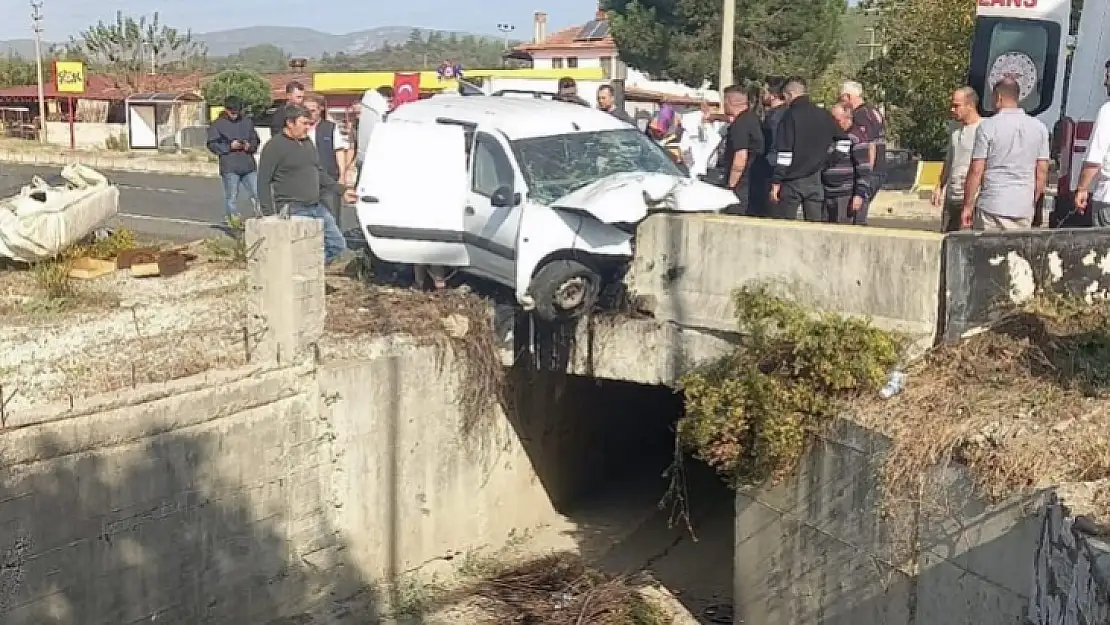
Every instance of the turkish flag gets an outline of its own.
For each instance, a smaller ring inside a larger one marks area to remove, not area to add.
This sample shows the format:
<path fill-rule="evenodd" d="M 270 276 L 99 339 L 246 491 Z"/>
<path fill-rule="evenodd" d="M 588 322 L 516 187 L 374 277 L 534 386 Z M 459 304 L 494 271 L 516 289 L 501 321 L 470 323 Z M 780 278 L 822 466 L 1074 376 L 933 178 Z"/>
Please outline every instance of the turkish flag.
<path fill-rule="evenodd" d="M 419 100 L 420 94 L 420 73 L 394 73 L 393 90 L 394 92 L 392 104 L 394 109 L 402 104 Z"/>

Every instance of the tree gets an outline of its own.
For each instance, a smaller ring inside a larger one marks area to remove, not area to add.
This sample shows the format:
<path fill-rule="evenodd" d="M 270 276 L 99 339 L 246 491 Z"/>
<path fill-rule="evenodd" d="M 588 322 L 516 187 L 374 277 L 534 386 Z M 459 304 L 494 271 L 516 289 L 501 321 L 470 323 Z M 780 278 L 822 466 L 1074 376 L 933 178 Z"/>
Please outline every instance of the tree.
<path fill-rule="evenodd" d="M 138 90 L 144 74 L 162 71 L 179 71 L 191 69 L 206 56 L 206 47 L 193 39 L 191 31 L 180 31 L 162 24 L 156 11 L 149 20 L 144 15 L 136 19 L 118 11 L 114 22 L 106 23 L 102 21 L 72 37 L 68 46 L 69 53 L 85 60 L 95 69 L 112 77 L 119 88 L 131 91 Z"/>
<path fill-rule="evenodd" d="M 622 59 L 630 65 L 655 77 L 672 79 L 696 86 L 708 80 L 712 85 L 718 81 L 722 8 L 720 0 L 606 0 L 612 33 Z M 818 76 L 835 59 L 840 41 L 840 17 L 846 6 L 842 0 L 737 0 L 734 48 L 734 73 L 737 79 L 759 79 L 769 74 L 801 75 L 810 78 Z"/>
<path fill-rule="evenodd" d="M 233 95 L 239 97 L 244 102 L 245 112 L 249 115 L 257 115 L 265 112 L 272 102 L 272 95 L 269 81 L 262 75 L 257 72 L 249 70 L 233 69 L 220 72 L 203 84 L 202 89 L 203 96 L 210 105 L 222 105 L 226 98 Z"/>
<path fill-rule="evenodd" d="M 37 83 L 37 78 L 36 67 L 34 62 L 13 54 L 0 59 L 0 87 L 4 87 L 32 85 Z"/>
<path fill-rule="evenodd" d="M 403 44 L 386 45 L 362 55 L 352 55 L 340 52 L 333 55 L 324 55 L 316 65 L 321 71 L 375 71 L 433 69 L 447 58 L 459 63 L 466 69 L 500 67 L 505 50 L 503 40 L 470 36 L 444 35 L 438 32 L 430 32 L 426 35 L 415 29 Z"/>
<path fill-rule="evenodd" d="M 272 44 L 261 44 L 240 49 L 238 52 L 220 60 L 218 64 L 221 68 L 232 69 L 249 69 L 264 72 L 278 72 L 287 70 L 290 59 L 290 55 L 281 48 Z"/>
<path fill-rule="evenodd" d="M 868 63 L 861 74 L 862 81 L 888 105 L 890 124 L 901 145 L 927 159 L 943 157 L 947 142 L 948 104 L 952 91 L 966 84 L 967 74 L 976 4 L 958 0 L 937 0 L 930 3 L 908 3 L 884 2 L 880 4 L 882 41 L 887 44 L 887 54 Z"/>

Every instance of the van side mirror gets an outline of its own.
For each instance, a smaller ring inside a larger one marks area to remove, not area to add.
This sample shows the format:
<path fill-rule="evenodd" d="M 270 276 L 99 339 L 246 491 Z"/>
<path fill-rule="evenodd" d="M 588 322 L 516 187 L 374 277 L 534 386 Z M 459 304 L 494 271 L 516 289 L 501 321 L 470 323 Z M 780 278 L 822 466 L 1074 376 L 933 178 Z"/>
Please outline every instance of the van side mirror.
<path fill-rule="evenodd" d="M 511 187 L 507 185 L 503 185 L 494 190 L 490 198 L 491 207 L 513 207 L 518 205 L 521 201 L 520 194 L 514 193 Z"/>

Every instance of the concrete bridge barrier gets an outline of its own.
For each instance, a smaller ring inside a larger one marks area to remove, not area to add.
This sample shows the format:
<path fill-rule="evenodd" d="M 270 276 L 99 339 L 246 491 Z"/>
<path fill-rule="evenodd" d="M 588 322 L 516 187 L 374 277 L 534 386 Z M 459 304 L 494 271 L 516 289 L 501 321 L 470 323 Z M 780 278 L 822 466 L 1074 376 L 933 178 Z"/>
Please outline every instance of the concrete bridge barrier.
<path fill-rule="evenodd" d="M 752 282 L 767 282 L 820 309 L 845 314 L 871 317 L 878 327 L 902 332 L 930 344 L 937 332 L 942 272 L 942 234 L 721 216 L 683 216 L 662 214 L 652 216 L 639 226 L 636 256 L 630 276 L 631 289 L 654 300 L 656 319 L 674 322 L 682 326 L 736 332 L 731 295 L 735 288 Z"/>

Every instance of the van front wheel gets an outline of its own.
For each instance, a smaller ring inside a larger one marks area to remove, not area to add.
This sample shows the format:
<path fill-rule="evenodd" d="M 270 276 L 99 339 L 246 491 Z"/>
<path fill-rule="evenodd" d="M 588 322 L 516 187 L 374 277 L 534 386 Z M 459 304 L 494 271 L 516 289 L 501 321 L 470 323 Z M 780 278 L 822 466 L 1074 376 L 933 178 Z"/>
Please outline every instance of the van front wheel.
<path fill-rule="evenodd" d="M 597 303 L 600 291 L 601 278 L 594 270 L 579 262 L 571 260 L 554 260 L 541 267 L 532 280 L 531 293 L 535 303 L 535 312 L 541 319 L 552 322 L 576 319 L 589 312 Z"/>

